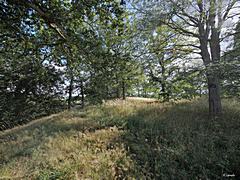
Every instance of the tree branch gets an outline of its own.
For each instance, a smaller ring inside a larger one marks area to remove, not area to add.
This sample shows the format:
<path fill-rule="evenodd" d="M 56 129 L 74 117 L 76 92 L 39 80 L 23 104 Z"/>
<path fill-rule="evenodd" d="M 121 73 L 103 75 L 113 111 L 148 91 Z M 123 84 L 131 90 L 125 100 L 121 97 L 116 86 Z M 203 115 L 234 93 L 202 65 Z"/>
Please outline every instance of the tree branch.
<path fill-rule="evenodd" d="M 49 26 L 50 27 L 56 31 L 60 36 L 62 38 L 65 40 L 66 40 L 66 38 L 64 34 L 57 24 L 55 23 L 57 22 L 54 22 L 53 18 L 49 17 L 51 16 L 49 15 L 45 12 L 36 4 L 27 0 L 15 0 L 15 2 L 19 4 L 19 3 L 26 6 L 31 8 L 36 11 L 39 15 Z"/>

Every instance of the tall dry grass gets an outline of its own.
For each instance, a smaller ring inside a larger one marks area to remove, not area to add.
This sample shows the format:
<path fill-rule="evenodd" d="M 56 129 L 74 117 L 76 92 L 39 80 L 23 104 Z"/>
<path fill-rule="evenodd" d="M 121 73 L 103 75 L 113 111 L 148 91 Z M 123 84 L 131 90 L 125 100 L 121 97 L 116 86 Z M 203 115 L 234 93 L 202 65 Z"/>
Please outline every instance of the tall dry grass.
<path fill-rule="evenodd" d="M 168 103 L 161 103 L 150 101 L 131 99 L 125 101 L 119 100 L 107 102 L 102 105 L 87 107 L 84 111 L 76 110 L 63 112 L 51 118 L 47 121 L 38 121 L 31 126 L 26 126 L 17 131 L 9 132 L 4 135 L 0 135 L 0 177 L 6 178 L 39 179 L 157 179 L 222 179 L 224 174 L 234 174 L 236 178 L 240 175 L 240 103 L 236 100 L 223 100 L 224 112 L 222 116 L 215 119 L 208 118 L 206 98 L 190 101 L 183 101 Z"/>

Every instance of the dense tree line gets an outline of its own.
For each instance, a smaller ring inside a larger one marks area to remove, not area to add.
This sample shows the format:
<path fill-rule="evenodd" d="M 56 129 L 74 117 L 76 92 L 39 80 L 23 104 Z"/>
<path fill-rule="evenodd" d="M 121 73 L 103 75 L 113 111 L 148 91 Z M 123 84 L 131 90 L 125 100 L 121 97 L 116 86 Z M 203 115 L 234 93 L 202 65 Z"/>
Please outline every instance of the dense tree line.
<path fill-rule="evenodd" d="M 53 0 L 49 1 L 33 0 L 2 0 L 0 4 L 0 37 L 1 41 L 0 48 L 0 129 L 6 129 L 25 122 L 34 118 L 59 111 L 65 108 L 70 108 L 78 102 L 83 108 L 86 103 L 101 103 L 104 99 L 119 98 L 124 99 L 128 96 L 156 97 L 163 101 L 168 101 L 172 99 L 191 98 L 209 93 L 209 111 L 211 115 L 218 115 L 222 112 L 221 101 L 221 96 L 239 96 L 239 72 L 240 48 L 239 23 L 231 22 L 230 28 L 225 28 L 224 23 L 238 16 L 238 3 L 234 0 L 227 2 L 219 0 L 206 2 L 202 1 L 136 1 L 94 0 L 90 1 L 82 0 L 63 1 Z M 229 48 L 221 52 L 222 41 L 227 38 L 230 38 Z"/>
<path fill-rule="evenodd" d="M 0 69 L 1 67 L 1 109 L 1 129 L 8 128 L 21 123 L 30 119 L 60 110 L 66 107 L 71 108 L 73 99 L 80 100 L 83 107 L 85 95 L 90 101 L 97 102 L 104 98 L 112 96 L 110 92 L 114 89 L 117 83 L 122 85 L 123 77 L 118 77 L 119 81 L 112 86 L 114 79 L 113 77 L 120 73 L 123 65 L 131 66 L 131 59 L 126 57 L 122 57 L 118 54 L 113 54 L 109 42 L 108 35 L 122 31 L 124 12 L 120 4 L 114 1 L 30 1 L 19 1 L 5 0 L 0 3 L 1 11 L 1 26 L 0 30 L 1 44 Z M 113 70 L 119 66 L 119 70 Z M 108 91 L 107 88 L 113 88 Z"/>

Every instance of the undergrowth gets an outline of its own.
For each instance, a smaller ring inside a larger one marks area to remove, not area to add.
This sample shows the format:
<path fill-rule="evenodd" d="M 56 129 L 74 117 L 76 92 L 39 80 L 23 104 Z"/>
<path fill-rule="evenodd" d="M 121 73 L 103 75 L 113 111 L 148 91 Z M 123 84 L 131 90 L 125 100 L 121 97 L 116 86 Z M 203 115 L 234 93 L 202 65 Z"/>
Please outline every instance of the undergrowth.
<path fill-rule="evenodd" d="M 83 111 L 79 110 L 65 111 L 45 121 L 41 121 L 21 129 L 0 134 L 0 177 L 6 178 L 35 179 L 223 179 L 225 174 L 234 174 L 237 179 L 240 175 L 240 103 L 235 100 L 223 100 L 224 112 L 222 116 L 212 119 L 208 117 L 206 99 L 198 99 L 198 100 L 173 103 L 161 103 L 129 100 L 88 107 Z"/>

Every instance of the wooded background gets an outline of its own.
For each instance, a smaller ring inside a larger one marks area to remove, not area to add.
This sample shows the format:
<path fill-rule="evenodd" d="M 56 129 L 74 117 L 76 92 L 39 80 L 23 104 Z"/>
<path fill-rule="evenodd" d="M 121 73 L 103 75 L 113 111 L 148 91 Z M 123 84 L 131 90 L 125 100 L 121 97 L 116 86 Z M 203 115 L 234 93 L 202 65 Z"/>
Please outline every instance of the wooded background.
<path fill-rule="evenodd" d="M 143 0 L 121 1 L 111 0 L 1 0 L 0 5 L 0 96 L 0 130 L 7 129 L 26 122 L 41 116 L 60 111 L 65 108 L 70 108 L 76 104 L 82 105 L 100 103 L 104 100 L 132 96 L 157 98 L 163 101 L 177 100 L 186 98 L 190 99 L 204 95 L 209 95 L 209 112 L 211 116 L 218 116 L 222 113 L 221 98 L 234 96 L 239 98 L 240 92 L 240 40 L 239 3 L 235 0 L 212 0 L 208 1 L 200 0 L 189 1 L 185 0 L 147 1 Z"/>

